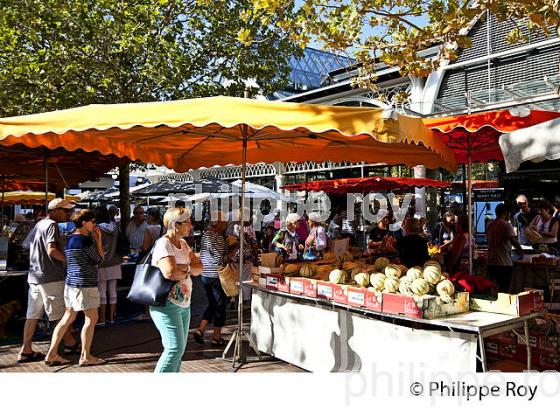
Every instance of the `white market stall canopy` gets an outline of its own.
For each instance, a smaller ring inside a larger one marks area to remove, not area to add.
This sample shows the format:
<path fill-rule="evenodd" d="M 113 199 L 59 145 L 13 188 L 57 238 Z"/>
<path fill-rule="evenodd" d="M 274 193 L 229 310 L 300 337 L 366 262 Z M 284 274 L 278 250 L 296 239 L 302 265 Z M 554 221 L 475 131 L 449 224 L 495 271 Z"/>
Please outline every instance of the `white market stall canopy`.
<path fill-rule="evenodd" d="M 516 171 L 524 161 L 540 162 L 547 160 L 555 160 L 560 159 L 560 117 L 553 120 L 541 123 L 537 125 L 522 129 L 500 136 L 499 143 L 504 159 L 507 173 Z"/>

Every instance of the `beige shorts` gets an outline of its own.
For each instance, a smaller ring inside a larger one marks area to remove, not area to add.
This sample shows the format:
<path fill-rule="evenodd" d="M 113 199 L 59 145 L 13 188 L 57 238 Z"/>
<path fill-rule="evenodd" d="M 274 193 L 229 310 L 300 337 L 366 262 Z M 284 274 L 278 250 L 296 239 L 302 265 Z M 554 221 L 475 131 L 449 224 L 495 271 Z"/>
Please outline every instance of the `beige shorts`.
<path fill-rule="evenodd" d="M 44 313 L 46 313 L 50 321 L 57 321 L 61 319 L 65 311 L 64 298 L 64 281 L 57 282 L 52 282 L 44 284 L 29 284 L 28 302 L 26 318 L 38 320 L 42 318 Z"/>
<path fill-rule="evenodd" d="M 72 308 L 75 312 L 99 308 L 100 304 L 100 295 L 97 287 L 85 288 L 79 288 L 71 287 L 66 285 L 64 289 L 64 301 L 67 308 Z"/>

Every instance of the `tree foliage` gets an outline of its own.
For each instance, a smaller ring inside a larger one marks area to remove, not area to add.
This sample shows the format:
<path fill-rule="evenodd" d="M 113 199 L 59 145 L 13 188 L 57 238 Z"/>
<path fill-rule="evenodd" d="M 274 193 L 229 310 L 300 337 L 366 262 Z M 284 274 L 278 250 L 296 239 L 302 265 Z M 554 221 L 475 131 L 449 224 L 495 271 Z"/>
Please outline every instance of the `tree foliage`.
<path fill-rule="evenodd" d="M 283 86 L 290 71 L 288 60 L 299 49 L 287 35 L 274 27 L 281 22 L 273 14 L 264 20 L 240 19 L 254 6 L 250 0 L 0 0 L 0 116 L 46 111 L 93 103 L 118 103 L 176 99 L 217 95 L 243 96 L 248 86 L 252 94 L 259 92 L 266 95 Z M 291 12 L 285 7 L 283 17 L 294 18 Z M 249 79 L 259 85 L 259 89 L 246 85 Z M 249 43 L 243 37 L 243 33 L 254 40 Z"/>
<path fill-rule="evenodd" d="M 279 16 L 278 29 L 288 33 L 294 41 L 303 46 L 313 40 L 323 44 L 326 50 L 339 52 L 351 49 L 362 67 L 361 85 L 373 87 L 372 76 L 379 61 L 400 68 L 403 75 L 425 76 L 438 68 L 442 61 L 455 59 L 458 48 L 471 47 L 466 29 L 477 16 L 481 16 L 488 10 L 500 20 L 510 20 L 515 23 L 515 28 L 507 35 L 510 42 L 523 42 L 530 31 L 541 30 L 551 34 L 551 28 L 557 30 L 560 22 L 560 0 L 327 0 L 299 0 L 295 14 L 282 12 L 294 4 L 294 0 L 253 0 L 254 6 L 250 17 L 263 19 Z M 422 56 L 421 51 L 433 46 L 439 46 L 438 58 L 427 59 Z"/>

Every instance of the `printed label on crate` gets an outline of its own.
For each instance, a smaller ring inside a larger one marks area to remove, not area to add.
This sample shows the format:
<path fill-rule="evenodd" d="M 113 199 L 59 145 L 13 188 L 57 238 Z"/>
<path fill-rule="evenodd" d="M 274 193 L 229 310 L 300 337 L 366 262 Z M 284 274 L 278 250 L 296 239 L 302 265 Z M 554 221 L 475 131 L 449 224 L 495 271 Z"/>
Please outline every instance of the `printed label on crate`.
<path fill-rule="evenodd" d="M 304 282 L 304 295 L 310 297 L 314 298 L 317 297 L 317 288 L 316 283 L 310 280 L 308 280 Z"/>
<path fill-rule="evenodd" d="M 331 285 L 319 283 L 317 285 L 317 297 L 325 298 L 331 300 L 333 297 L 332 291 L 333 293 L 332 285 Z"/>
<path fill-rule="evenodd" d="M 290 293 L 301 295 L 304 291 L 304 281 L 302 280 L 291 280 L 290 283 Z"/>
<path fill-rule="evenodd" d="M 365 292 L 362 290 L 348 289 L 348 293 L 347 296 L 348 300 L 348 304 L 360 307 L 365 306 Z"/>
<path fill-rule="evenodd" d="M 365 291 L 365 304 L 364 306 L 368 309 L 374 311 L 381 311 L 382 309 L 382 305 L 378 297 L 378 294 L 374 292 L 369 291 Z"/>
<path fill-rule="evenodd" d="M 344 287 L 340 285 L 333 285 L 332 288 L 332 295 L 333 301 L 344 304 L 348 303 L 348 298 Z"/>
<path fill-rule="evenodd" d="M 411 315 L 416 316 L 422 313 L 421 308 L 420 310 L 415 300 L 411 297 L 405 297 L 404 300 L 404 306 L 403 313 L 406 315 Z"/>
<path fill-rule="evenodd" d="M 266 277 L 266 287 L 269 288 L 274 289 L 278 289 L 278 284 L 279 278 L 274 276 L 268 275 Z"/>

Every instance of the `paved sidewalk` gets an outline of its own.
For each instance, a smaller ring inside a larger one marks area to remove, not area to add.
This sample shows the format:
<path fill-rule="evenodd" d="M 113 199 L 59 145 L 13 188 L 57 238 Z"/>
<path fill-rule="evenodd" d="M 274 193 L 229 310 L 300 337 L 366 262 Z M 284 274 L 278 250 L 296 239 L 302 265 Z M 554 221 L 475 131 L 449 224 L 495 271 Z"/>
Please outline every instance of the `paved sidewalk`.
<path fill-rule="evenodd" d="M 42 362 L 19 364 L 15 362 L 20 348 L 19 343 L 0 346 L 0 372 L 152 372 L 161 353 L 162 349 L 159 334 L 151 321 L 121 323 L 113 327 L 97 328 L 95 332 L 92 353 L 108 361 L 106 365 L 91 367 L 78 367 L 78 354 L 64 356 L 73 361 L 71 365 L 55 367 L 48 367 Z M 183 358 L 182 372 L 227 372 L 231 370 L 231 363 L 215 359 L 222 356 L 223 348 L 212 348 L 209 342 L 211 338 L 211 329 L 208 328 L 206 337 L 208 342 L 203 345 L 197 344 L 192 337 L 193 328 L 191 329 L 185 354 Z M 256 363 L 248 363 L 241 368 L 239 372 L 302 372 L 303 370 L 281 361 L 265 361 Z M 235 329 L 235 312 L 228 312 L 229 316 L 228 324 L 224 329 L 224 338 L 228 339 Z M 34 349 L 41 352 L 46 353 L 50 340 L 34 342 Z"/>

